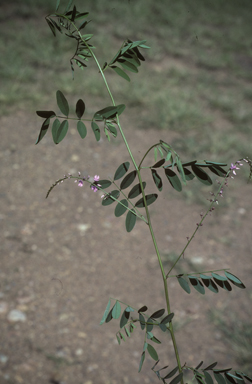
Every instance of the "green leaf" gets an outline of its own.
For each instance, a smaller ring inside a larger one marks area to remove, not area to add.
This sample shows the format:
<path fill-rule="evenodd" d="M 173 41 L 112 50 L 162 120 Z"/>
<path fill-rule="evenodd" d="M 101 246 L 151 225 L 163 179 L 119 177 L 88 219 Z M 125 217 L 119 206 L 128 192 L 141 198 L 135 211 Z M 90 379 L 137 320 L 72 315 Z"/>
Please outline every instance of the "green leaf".
<path fill-rule="evenodd" d="M 125 332 L 128 338 L 129 336 L 130 338 L 130 333 L 128 329 L 125 327 L 124 330 L 125 328 Z"/>
<path fill-rule="evenodd" d="M 228 372 L 225 372 L 224 374 L 227 381 L 228 378 L 229 382 L 231 382 L 232 384 L 236 384 L 236 381 L 233 379 L 239 380 L 240 378 Z"/>
<path fill-rule="evenodd" d="M 152 358 L 153 359 L 156 361 L 159 359 L 158 356 L 158 355 L 154 347 L 150 344 L 148 344 L 147 349 L 147 350 L 149 354 Z"/>
<path fill-rule="evenodd" d="M 142 368 L 143 363 L 145 358 L 145 351 L 144 351 L 141 356 L 139 367 L 138 373 L 139 372 L 140 372 Z"/>
<path fill-rule="evenodd" d="M 56 37 L 56 33 L 54 25 L 47 17 L 46 20 L 54 36 Z"/>
<path fill-rule="evenodd" d="M 218 384 L 226 384 L 224 377 L 220 374 L 215 372 L 214 371 L 214 376 L 216 381 L 217 381 Z"/>
<path fill-rule="evenodd" d="M 180 160 L 177 156 L 176 158 L 177 164 L 177 168 L 184 184 L 186 184 L 186 178 L 185 174 L 184 169 Z"/>
<path fill-rule="evenodd" d="M 147 206 L 155 202 L 158 196 L 157 194 L 150 194 L 145 196 L 146 200 L 146 204 Z M 144 199 L 142 198 L 136 202 L 135 207 L 139 208 L 143 208 L 145 206 L 144 203 Z"/>
<path fill-rule="evenodd" d="M 210 170 L 214 173 L 220 177 L 225 177 L 227 173 L 224 169 L 218 166 L 209 166 L 209 170 Z"/>
<path fill-rule="evenodd" d="M 121 203 L 118 203 L 115 209 L 114 213 L 116 217 L 119 217 L 124 214 L 127 209 L 126 207 L 128 207 L 128 201 L 125 199 L 124 199 L 119 202 Z M 124 206 L 122 205 L 123 203 L 124 205 Z"/>
<path fill-rule="evenodd" d="M 176 367 L 165 376 L 164 379 L 167 379 L 175 375 L 177 372 L 179 368 L 178 366 Z"/>
<path fill-rule="evenodd" d="M 129 307 L 126 307 L 125 311 L 131 313 L 129 312 L 134 312 L 134 309 L 132 307 L 128 306 Z"/>
<path fill-rule="evenodd" d="M 130 166 L 130 163 L 129 162 L 125 162 L 121 164 L 117 169 L 114 176 L 114 180 L 117 180 L 124 176 L 127 172 Z"/>
<path fill-rule="evenodd" d="M 60 126 L 60 121 L 57 119 L 55 119 L 52 126 L 52 135 L 54 143 L 57 144 L 57 133 Z"/>
<path fill-rule="evenodd" d="M 177 279 L 181 287 L 189 294 L 190 294 L 191 290 L 190 291 L 190 287 L 186 280 L 182 277 L 178 277 L 177 275 Z"/>
<path fill-rule="evenodd" d="M 110 180 L 99 180 L 99 184 L 100 184 L 102 189 L 105 189 L 109 187 L 112 183 Z"/>
<path fill-rule="evenodd" d="M 204 285 L 210 290 L 215 293 L 218 293 L 218 288 L 216 284 L 211 280 L 211 277 L 203 275 L 204 274 L 200 274 L 200 276 Z"/>
<path fill-rule="evenodd" d="M 183 376 L 183 372 L 180 372 L 182 373 L 178 373 L 180 374 L 176 376 L 169 384 L 176 384 L 180 382 Z"/>
<path fill-rule="evenodd" d="M 116 301 L 116 302 L 113 307 L 112 312 L 112 316 L 114 319 L 118 319 L 120 317 L 121 311 L 121 306 L 119 302 L 120 301 Z"/>
<path fill-rule="evenodd" d="M 127 313 L 125 309 L 121 317 L 120 322 L 120 328 L 122 328 L 127 324 L 129 317 L 130 313 L 128 311 Z"/>
<path fill-rule="evenodd" d="M 154 158 L 156 162 L 157 158 L 157 152 L 158 154 L 157 150 L 157 149 L 158 148 L 154 147 Z"/>
<path fill-rule="evenodd" d="M 160 177 L 156 171 L 157 170 L 151 169 L 152 176 L 155 184 L 159 191 L 162 191 L 163 186 L 161 177 Z"/>
<path fill-rule="evenodd" d="M 166 332 L 167 330 L 167 326 L 164 324 L 160 324 L 162 323 L 158 324 L 160 328 L 163 332 Z"/>
<path fill-rule="evenodd" d="M 58 129 L 57 130 L 55 141 L 55 144 L 57 144 L 63 140 L 66 135 L 66 134 L 68 130 L 68 121 L 66 120 L 64 120 L 60 125 Z"/>
<path fill-rule="evenodd" d="M 206 383 L 207 384 L 214 384 L 213 380 L 211 376 L 208 372 L 204 371 L 204 375 Z"/>
<path fill-rule="evenodd" d="M 211 179 L 205 171 L 203 171 L 203 169 L 198 166 L 197 166 L 194 164 L 191 165 L 192 170 L 198 179 L 200 181 L 204 184 L 210 186 L 208 185 L 212 185 L 212 181 Z"/>
<path fill-rule="evenodd" d="M 59 89 L 56 93 L 56 97 L 58 106 L 60 110 L 64 115 L 68 116 L 69 112 L 69 106 L 67 101 L 65 97 L 61 91 Z"/>
<path fill-rule="evenodd" d="M 85 125 L 82 121 L 78 121 L 77 124 L 77 129 L 80 135 L 80 136 L 82 139 L 86 137 L 87 133 L 87 130 Z"/>
<path fill-rule="evenodd" d="M 123 339 L 125 341 L 126 341 L 124 336 L 120 331 L 119 334 L 122 340 Z"/>
<path fill-rule="evenodd" d="M 170 169 L 166 168 L 165 169 L 165 173 L 169 181 L 173 188 L 177 190 L 178 192 L 182 191 L 182 187 L 180 179 L 178 177 L 175 172 Z"/>
<path fill-rule="evenodd" d="M 81 118 L 83 115 L 85 111 L 85 104 L 83 100 L 81 99 L 79 99 L 76 104 L 76 114 L 79 119 L 81 119 Z"/>
<path fill-rule="evenodd" d="M 127 61 L 122 59 L 118 59 L 117 62 L 121 63 L 120 64 L 123 68 L 124 69 L 128 70 L 134 73 L 137 73 L 138 71 L 137 67 L 133 64 Z"/>
<path fill-rule="evenodd" d="M 194 178 L 195 178 L 194 174 L 188 170 L 189 169 L 183 167 L 184 172 L 186 181 L 189 181 L 193 179 Z"/>
<path fill-rule="evenodd" d="M 205 290 L 203 285 L 199 279 L 193 276 L 188 276 L 189 280 L 192 285 L 199 293 L 204 294 L 205 294 Z"/>
<path fill-rule="evenodd" d="M 112 133 L 113 137 L 117 137 L 117 130 L 115 126 L 113 124 L 106 122 L 106 126 L 110 133 Z"/>
<path fill-rule="evenodd" d="M 69 0 L 69 2 L 66 8 L 64 13 L 66 14 L 69 10 L 70 9 L 73 2 L 73 0 Z"/>
<path fill-rule="evenodd" d="M 174 313 L 171 313 L 169 314 L 163 318 L 160 324 L 166 324 L 170 322 L 173 318 L 174 317 Z"/>
<path fill-rule="evenodd" d="M 152 341 L 158 344 L 161 344 L 161 341 L 154 336 L 151 338 Z"/>
<path fill-rule="evenodd" d="M 45 135 L 46 134 L 49 127 L 50 121 L 49 123 L 47 118 L 43 123 L 41 128 L 35 144 L 38 144 L 42 139 Z"/>
<path fill-rule="evenodd" d="M 101 321 L 100 324 L 101 325 L 104 323 L 108 315 L 110 307 L 111 302 L 110 298 L 109 300 L 104 313 Z"/>
<path fill-rule="evenodd" d="M 213 363 L 212 363 L 208 366 L 205 368 L 204 367 L 204 371 L 209 370 L 211 370 L 219 363 L 215 362 Z"/>
<path fill-rule="evenodd" d="M 98 120 L 111 118 L 116 117 L 117 113 L 119 116 L 125 109 L 125 105 L 123 104 L 121 104 L 117 106 L 110 106 L 102 109 L 98 111 L 94 114 L 94 119 Z"/>
<path fill-rule="evenodd" d="M 98 125 L 93 121 L 91 123 L 91 127 L 94 133 L 96 140 L 99 141 L 100 139 L 100 129 Z"/>
<path fill-rule="evenodd" d="M 136 185 L 131 189 L 131 190 L 128 195 L 128 198 L 131 199 L 136 197 L 142 193 L 141 190 L 141 188 L 140 183 Z M 142 182 L 143 188 L 144 190 L 146 186 L 146 182 Z"/>
<path fill-rule="evenodd" d="M 55 116 L 56 116 L 55 112 L 51 111 L 36 111 L 36 113 L 39 117 L 46 118 L 46 119 L 51 118 Z"/>
<path fill-rule="evenodd" d="M 159 310 L 154 312 L 150 317 L 150 318 L 154 318 L 155 319 L 160 317 L 163 316 L 164 312 L 165 314 L 165 309 L 161 309 Z"/>
<path fill-rule="evenodd" d="M 112 320 L 112 313 L 113 307 L 109 312 L 105 321 L 107 323 Z"/>
<path fill-rule="evenodd" d="M 116 334 L 117 339 L 119 346 L 121 344 L 121 340 L 119 336 Z"/>
<path fill-rule="evenodd" d="M 222 276 L 218 274 L 214 273 L 212 273 L 212 276 L 216 279 L 222 281 L 227 281 L 227 277 L 226 276 Z"/>
<path fill-rule="evenodd" d="M 127 175 L 125 177 L 122 181 L 120 185 L 120 189 L 125 189 L 131 185 L 134 181 L 137 174 L 136 170 L 135 170 L 131 172 Z"/>
<path fill-rule="evenodd" d="M 60 4 L 60 0 L 57 0 L 56 5 L 56 12 L 58 9 Z"/>
<path fill-rule="evenodd" d="M 244 289 L 246 288 L 245 286 L 240 279 L 236 276 L 227 271 L 225 271 L 225 274 L 227 277 L 232 283 L 240 288 Z"/>
<path fill-rule="evenodd" d="M 197 370 L 202 366 L 203 362 L 202 360 L 196 367 L 195 370 Z"/>
<path fill-rule="evenodd" d="M 153 328 L 154 324 L 151 318 L 149 317 L 147 320 L 146 324 L 146 328 L 147 332 L 151 332 L 151 331 Z"/>
<path fill-rule="evenodd" d="M 139 318 L 141 329 L 144 330 L 145 328 L 145 320 L 144 316 L 140 313 L 139 314 Z"/>
<path fill-rule="evenodd" d="M 116 66 L 111 66 L 112 69 L 120 76 L 129 82 L 130 82 L 130 77 L 120 68 Z"/>
<path fill-rule="evenodd" d="M 136 216 L 134 212 L 136 211 L 134 210 L 128 212 L 126 217 L 126 221 L 125 223 L 127 232 L 133 231 L 131 230 L 134 228 L 136 221 Z"/>
<path fill-rule="evenodd" d="M 116 190 L 113 190 L 113 191 L 108 194 L 110 195 L 107 195 L 103 198 L 102 203 L 103 206 L 107 206 L 112 204 L 112 203 L 116 201 L 115 199 L 118 199 L 120 195 L 120 191 Z M 99 183 L 100 185 L 100 180 Z"/>

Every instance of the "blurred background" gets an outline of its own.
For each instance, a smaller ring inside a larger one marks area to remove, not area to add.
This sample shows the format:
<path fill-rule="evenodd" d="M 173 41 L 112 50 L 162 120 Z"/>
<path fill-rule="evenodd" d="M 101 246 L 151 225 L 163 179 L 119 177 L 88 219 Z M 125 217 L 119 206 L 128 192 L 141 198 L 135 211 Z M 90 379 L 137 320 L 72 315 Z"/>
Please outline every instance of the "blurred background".
<path fill-rule="evenodd" d="M 43 199 L 51 184 L 66 173 L 86 172 L 91 175 L 100 174 L 103 178 L 112 177 L 117 167 L 129 158 L 119 138 L 108 144 L 105 137 L 97 144 L 90 129 L 86 139 L 81 141 L 74 125 L 61 145 L 54 146 L 49 132 L 38 146 L 34 145 L 42 122 L 35 110 L 57 110 L 55 92 L 59 89 L 66 95 L 73 113 L 77 99 L 84 98 L 89 115 L 111 103 L 93 62 L 83 71 L 76 69 L 73 82 L 69 61 L 75 49 L 74 43 L 59 33 L 55 39 L 43 18 L 54 11 L 56 2 L 49 0 L 2 1 L 0 5 L 0 92 L 1 136 L 0 145 L 1 167 L 1 237 L 2 251 L 0 273 L 0 383 L 106 384 L 156 382 L 156 378 L 150 368 L 154 363 L 148 358 L 141 374 L 137 373 L 144 337 L 139 333 L 119 347 L 116 340 L 117 324 L 98 326 L 109 297 L 113 296 L 136 307 L 146 304 L 153 312 L 164 305 L 159 271 L 151 242 L 140 243 L 148 234 L 140 221 L 130 235 L 125 233 L 123 218 L 115 218 L 111 207 L 101 207 L 100 197 L 69 182 L 55 189 L 48 200 Z M 146 40 L 151 49 L 142 51 L 146 59 L 137 74 L 129 73 L 132 82 L 127 82 L 108 70 L 107 78 L 117 104 L 125 103 L 126 107 L 122 120 L 126 136 L 139 161 L 149 147 L 160 138 L 172 144 L 183 160 L 203 159 L 230 163 L 252 154 L 252 22 L 252 1 L 168 0 L 79 0 L 74 3 L 81 12 L 89 11 L 91 20 L 84 33 L 93 33 L 92 44 L 96 46 L 96 54 L 101 64 L 111 60 L 125 39 Z M 202 235 L 194 241 L 177 273 L 214 269 L 227 267 L 244 282 L 248 289 L 242 291 L 235 287 L 232 292 L 208 293 L 202 298 L 196 291 L 187 296 L 174 281 L 171 286 L 177 330 L 183 361 L 195 366 L 203 359 L 206 365 L 218 360 L 220 367 L 238 368 L 251 375 L 252 345 L 251 302 L 252 297 L 251 185 L 247 184 L 249 170 L 244 166 L 226 190 L 218 208 L 202 229 Z M 152 211 L 157 236 L 167 268 L 178 255 L 200 214 L 207 208 L 210 189 L 194 181 L 179 194 L 167 186 Z M 175 367 L 170 341 L 167 336 L 167 345 L 161 345 L 161 364 Z M 62 1 L 61 10 L 67 2 Z"/>

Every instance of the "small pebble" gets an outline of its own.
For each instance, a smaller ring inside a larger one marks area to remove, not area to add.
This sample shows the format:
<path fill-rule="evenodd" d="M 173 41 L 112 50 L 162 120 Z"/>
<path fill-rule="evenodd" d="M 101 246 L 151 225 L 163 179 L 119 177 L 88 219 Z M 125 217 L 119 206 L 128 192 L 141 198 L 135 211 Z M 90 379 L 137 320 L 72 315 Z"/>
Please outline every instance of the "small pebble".
<path fill-rule="evenodd" d="M 19 322 L 17 321 L 25 322 L 27 319 L 26 314 L 19 310 L 14 310 L 16 309 L 12 310 L 11 310 L 8 315 L 7 319 L 11 322 Z"/>

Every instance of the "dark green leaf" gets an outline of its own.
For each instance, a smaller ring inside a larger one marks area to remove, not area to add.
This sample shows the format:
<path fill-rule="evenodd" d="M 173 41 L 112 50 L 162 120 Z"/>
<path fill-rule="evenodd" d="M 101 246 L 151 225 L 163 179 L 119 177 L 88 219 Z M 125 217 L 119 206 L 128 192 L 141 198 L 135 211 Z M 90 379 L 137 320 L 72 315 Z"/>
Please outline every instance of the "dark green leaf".
<path fill-rule="evenodd" d="M 193 173 L 188 170 L 188 169 L 183 167 L 184 172 L 186 181 L 190 181 L 191 180 L 195 177 Z"/>
<path fill-rule="evenodd" d="M 141 329 L 144 330 L 145 328 L 145 320 L 144 316 L 140 313 L 139 314 L 139 318 Z"/>
<path fill-rule="evenodd" d="M 178 177 L 175 172 L 170 169 L 166 168 L 165 169 L 165 173 L 169 181 L 173 188 L 177 190 L 178 192 L 182 191 L 182 187 L 180 179 Z"/>
<path fill-rule="evenodd" d="M 78 121 L 77 124 L 77 129 L 82 139 L 86 137 L 87 131 L 85 124 L 81 121 Z"/>
<path fill-rule="evenodd" d="M 139 309 L 138 312 L 138 313 L 142 312 L 146 312 L 148 310 L 147 306 L 144 305 L 144 306 Z"/>
<path fill-rule="evenodd" d="M 205 294 L 205 290 L 203 285 L 199 279 L 193 276 L 188 276 L 190 282 L 197 291 L 202 294 Z"/>
<path fill-rule="evenodd" d="M 116 334 L 117 340 L 119 345 L 120 345 L 121 341 L 120 337 Z"/>
<path fill-rule="evenodd" d="M 122 59 L 119 59 L 117 60 L 123 68 L 132 72 L 137 73 L 138 71 L 137 67 L 131 63 L 127 61 Z"/>
<path fill-rule="evenodd" d="M 218 288 L 215 283 L 211 280 L 211 277 L 203 275 L 204 274 L 200 274 L 200 276 L 204 285 L 210 290 L 215 293 L 218 293 Z"/>
<path fill-rule="evenodd" d="M 160 160 L 151 167 L 153 168 L 158 168 L 162 166 L 165 162 L 165 159 L 162 159 Z"/>
<path fill-rule="evenodd" d="M 99 141 L 100 139 L 100 129 L 98 125 L 93 121 L 92 120 L 91 125 L 92 129 L 94 133 L 96 140 Z"/>
<path fill-rule="evenodd" d="M 134 312 L 134 309 L 132 307 L 128 306 L 129 307 L 126 307 L 125 311 L 131 313 L 129 312 Z"/>
<path fill-rule="evenodd" d="M 103 206 L 107 206 L 112 204 L 112 203 L 116 201 L 115 199 L 118 199 L 120 195 L 120 191 L 116 190 L 113 190 L 113 191 L 108 194 L 110 195 L 107 195 L 103 198 L 102 203 Z M 100 180 L 99 183 L 100 185 Z"/>
<path fill-rule="evenodd" d="M 170 378 L 176 374 L 179 368 L 178 366 L 175 368 L 167 374 L 164 378 L 165 379 L 166 379 Z"/>
<path fill-rule="evenodd" d="M 80 13 L 76 14 L 75 20 L 79 20 L 85 17 L 90 13 L 87 12 L 83 12 L 85 13 Z"/>
<path fill-rule="evenodd" d="M 244 377 L 249 381 L 252 383 L 252 378 L 247 375 L 242 373 L 243 377 Z"/>
<path fill-rule="evenodd" d="M 135 211 L 133 210 L 128 212 L 126 217 L 126 221 L 125 223 L 127 232 L 133 231 L 132 230 L 134 227 L 136 222 L 136 218 Z"/>
<path fill-rule="evenodd" d="M 147 206 L 155 202 L 158 196 L 157 194 L 150 194 L 145 196 L 146 200 L 146 204 Z M 135 207 L 139 208 L 143 208 L 144 206 L 144 199 L 142 198 L 136 202 Z"/>
<path fill-rule="evenodd" d="M 99 184 L 100 184 L 102 189 L 105 189 L 109 187 L 112 183 L 110 180 L 99 180 Z"/>
<path fill-rule="evenodd" d="M 161 309 L 153 313 L 150 317 L 150 318 L 154 318 L 155 319 L 160 317 L 163 316 L 164 312 L 165 314 L 165 309 Z"/>
<path fill-rule="evenodd" d="M 109 300 L 104 313 L 101 321 L 100 324 L 101 325 L 104 323 L 108 315 L 110 307 L 111 302 L 110 298 Z"/>
<path fill-rule="evenodd" d="M 128 329 L 125 327 L 124 330 L 125 328 L 125 332 L 128 338 L 129 336 L 130 338 L 130 333 Z"/>
<path fill-rule="evenodd" d="M 213 371 L 216 373 L 222 373 L 227 372 L 233 369 L 231 368 L 225 368 L 223 369 L 214 369 Z"/>
<path fill-rule="evenodd" d="M 140 183 L 136 185 L 131 189 L 131 190 L 128 195 L 129 196 L 127 197 L 131 199 L 136 197 L 141 194 L 141 188 Z M 142 182 L 143 186 L 143 188 L 144 190 L 146 186 L 146 182 Z"/>
<path fill-rule="evenodd" d="M 120 338 L 124 340 L 125 342 L 125 338 L 124 335 L 120 332 L 119 331 Z"/>
<path fill-rule="evenodd" d="M 225 177 L 227 172 L 222 168 L 217 166 L 209 166 L 209 169 L 214 173 L 220 177 Z"/>
<path fill-rule="evenodd" d="M 244 380 L 243 380 L 242 376 L 239 372 L 235 371 L 236 376 L 240 379 L 238 380 L 237 378 L 238 383 L 241 384 L 245 384 Z"/>
<path fill-rule="evenodd" d="M 236 380 L 234 379 L 238 379 L 239 381 L 239 378 L 233 375 L 228 372 L 225 372 L 224 374 L 227 384 L 236 384 Z"/>
<path fill-rule="evenodd" d="M 130 82 L 130 77 L 120 68 L 116 66 L 111 66 L 112 69 L 120 76 L 126 80 Z"/>
<path fill-rule="evenodd" d="M 204 375 L 206 384 L 214 384 L 213 380 L 210 374 L 206 371 L 204 371 Z"/>
<path fill-rule="evenodd" d="M 227 166 L 227 163 L 222 163 L 218 162 L 206 161 L 205 159 L 205 163 L 207 164 L 210 164 L 216 166 Z"/>
<path fill-rule="evenodd" d="M 202 170 L 203 169 L 199 167 L 194 164 L 191 165 L 192 170 L 196 176 L 203 184 L 208 185 L 212 185 L 212 181 L 211 179 L 206 172 Z"/>
<path fill-rule="evenodd" d="M 79 99 L 76 104 L 76 114 L 79 119 L 82 117 L 85 111 L 85 104 L 83 100 L 81 99 Z"/>
<path fill-rule="evenodd" d="M 226 276 L 222 276 L 218 274 L 214 273 L 212 273 L 212 276 L 218 280 L 223 281 L 227 281 L 227 277 Z"/>
<path fill-rule="evenodd" d="M 71 6 L 73 2 L 73 0 L 69 0 L 69 2 L 65 10 L 65 14 L 68 12 L 71 7 Z"/>
<path fill-rule="evenodd" d="M 180 372 L 179 375 L 178 375 L 168 384 L 176 384 L 180 382 L 183 376 L 183 372 Z"/>
<path fill-rule="evenodd" d="M 36 111 L 36 114 L 41 117 L 44 118 L 49 119 L 47 118 L 51 118 L 55 116 L 56 116 L 55 112 L 51 111 Z"/>
<path fill-rule="evenodd" d="M 224 377 L 220 374 L 215 372 L 214 371 L 214 376 L 216 381 L 217 381 L 218 384 L 226 384 Z"/>
<path fill-rule="evenodd" d="M 125 107 L 125 105 L 123 104 L 121 104 L 117 106 L 110 106 L 102 109 L 98 111 L 94 114 L 94 119 L 98 120 L 111 118 L 116 117 L 117 113 L 119 115 L 124 111 Z"/>
<path fill-rule="evenodd" d="M 60 4 L 60 0 L 57 0 L 56 5 L 56 12 L 58 9 Z"/>
<path fill-rule="evenodd" d="M 164 324 L 160 324 L 162 323 L 158 324 L 160 328 L 163 332 L 166 332 L 167 330 L 167 326 Z"/>
<path fill-rule="evenodd" d="M 120 185 L 120 189 L 125 189 L 131 185 L 134 181 L 137 174 L 136 170 L 135 170 L 131 172 L 127 175 L 125 177 L 122 181 Z"/>
<path fill-rule="evenodd" d="M 124 311 L 121 317 L 120 322 L 120 328 L 122 328 L 127 324 L 129 317 L 130 313 L 125 311 Z"/>
<path fill-rule="evenodd" d="M 138 372 L 140 372 L 142 368 L 143 363 L 145 358 L 145 351 L 144 351 L 141 356 L 140 365 L 139 363 L 139 368 Z"/>
<path fill-rule="evenodd" d="M 225 271 L 225 274 L 230 281 L 235 285 L 239 287 L 244 289 L 245 287 L 245 286 L 240 279 L 236 276 L 227 271 Z"/>
<path fill-rule="evenodd" d="M 166 324 L 172 320 L 174 316 L 174 313 L 170 313 L 169 315 L 165 316 L 162 320 L 160 324 Z"/>
<path fill-rule="evenodd" d="M 158 355 L 155 349 L 152 345 L 148 344 L 147 349 L 148 352 L 151 357 L 156 361 L 158 360 Z"/>
<path fill-rule="evenodd" d="M 64 120 L 60 125 L 57 131 L 55 144 L 57 144 L 63 140 L 66 135 L 66 134 L 68 130 L 68 121 L 66 120 Z"/>
<path fill-rule="evenodd" d="M 154 336 L 151 338 L 152 341 L 158 344 L 161 344 L 161 341 L 159 340 Z"/>
<path fill-rule="evenodd" d="M 205 368 L 204 367 L 204 371 L 211 370 L 219 363 L 215 362 L 213 363 L 210 364 L 210 365 Z"/>
<path fill-rule="evenodd" d="M 49 122 L 47 118 L 43 123 L 41 128 L 35 144 L 38 144 L 40 142 L 47 132 L 50 123 Z"/>
<path fill-rule="evenodd" d="M 129 162 L 125 162 L 121 164 L 117 169 L 114 176 L 114 180 L 117 180 L 124 176 L 127 172 L 130 166 L 130 163 Z"/>
<path fill-rule="evenodd" d="M 124 199 L 119 202 L 121 203 L 118 203 L 115 209 L 114 213 L 116 217 L 119 217 L 124 214 L 127 209 L 126 207 L 128 207 L 128 201 L 125 199 Z M 124 205 L 124 206 L 122 205 L 123 203 Z"/>
<path fill-rule="evenodd" d="M 154 324 L 151 318 L 150 317 L 147 319 L 146 326 L 147 332 L 151 332 L 151 331 L 153 328 L 153 324 Z"/>
<path fill-rule="evenodd" d="M 112 320 L 112 312 L 113 308 L 111 308 L 111 310 L 109 312 L 107 317 L 105 321 L 107 323 Z"/>
<path fill-rule="evenodd" d="M 73 9 L 72 13 L 71 20 L 74 22 L 76 14 L 76 6 L 74 6 Z"/>
<path fill-rule="evenodd" d="M 58 106 L 60 110 L 64 115 L 68 116 L 69 112 L 69 106 L 67 101 L 65 97 L 61 91 L 59 89 L 56 93 L 56 97 Z"/>
<path fill-rule="evenodd" d="M 161 178 L 156 171 L 157 170 L 151 169 L 152 176 L 155 184 L 159 191 L 162 191 L 163 183 L 162 185 L 162 180 Z"/>
<path fill-rule="evenodd" d="M 120 301 L 116 301 L 115 305 L 113 307 L 112 312 L 112 316 L 114 319 L 118 319 L 120 317 L 121 311 L 121 306 L 119 302 Z"/>
<path fill-rule="evenodd" d="M 195 369 L 196 370 L 197 370 L 202 366 L 203 362 L 202 360 L 197 366 Z"/>
<path fill-rule="evenodd" d="M 113 136 L 113 137 L 117 137 L 117 130 L 115 126 L 113 124 L 106 122 L 106 126 L 110 133 L 111 132 Z"/>
<path fill-rule="evenodd" d="M 179 277 L 177 276 L 178 281 L 181 287 L 189 294 L 190 294 L 191 290 L 190 291 L 190 287 L 186 280 L 182 277 Z"/>
<path fill-rule="evenodd" d="M 57 119 L 55 119 L 52 126 L 52 135 L 54 143 L 57 144 L 57 133 L 59 129 L 60 125 L 60 121 Z"/>
<path fill-rule="evenodd" d="M 46 20 L 54 36 L 56 36 L 55 28 L 53 23 L 47 18 L 46 19 Z"/>

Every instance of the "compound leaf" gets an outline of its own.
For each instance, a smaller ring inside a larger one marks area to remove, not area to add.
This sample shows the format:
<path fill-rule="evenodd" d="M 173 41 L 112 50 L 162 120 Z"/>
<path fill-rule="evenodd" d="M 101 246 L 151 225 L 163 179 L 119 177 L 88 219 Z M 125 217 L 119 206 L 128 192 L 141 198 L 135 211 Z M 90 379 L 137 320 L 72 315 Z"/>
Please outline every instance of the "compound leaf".
<path fill-rule="evenodd" d="M 125 223 L 127 232 L 131 232 L 135 225 L 136 221 L 136 216 L 134 208 L 133 210 L 129 211 L 127 214 Z"/>
<path fill-rule="evenodd" d="M 66 116 L 68 116 L 69 112 L 69 106 L 67 101 L 64 95 L 63 94 L 59 89 L 56 93 L 56 97 L 58 106 L 61 112 Z"/>
<path fill-rule="evenodd" d="M 114 176 L 114 180 L 117 180 L 124 176 L 127 172 L 130 166 L 130 163 L 129 162 L 125 162 L 121 164 L 117 169 Z"/>
<path fill-rule="evenodd" d="M 86 137 L 87 134 L 87 130 L 85 125 L 82 121 L 78 121 L 77 124 L 77 129 L 79 133 L 79 134 L 82 139 Z"/>

